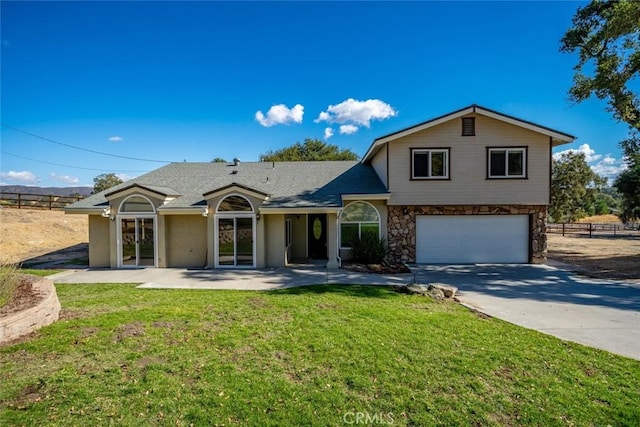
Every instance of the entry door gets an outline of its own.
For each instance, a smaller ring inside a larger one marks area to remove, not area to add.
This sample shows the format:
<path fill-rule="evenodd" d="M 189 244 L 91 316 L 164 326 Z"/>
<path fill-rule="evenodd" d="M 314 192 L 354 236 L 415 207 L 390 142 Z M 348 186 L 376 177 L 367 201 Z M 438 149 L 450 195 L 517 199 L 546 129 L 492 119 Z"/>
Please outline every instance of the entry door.
<path fill-rule="evenodd" d="M 255 266 L 254 259 L 254 220 L 250 217 L 235 217 L 231 218 L 218 218 L 218 266 L 223 267 L 251 267 Z"/>
<path fill-rule="evenodd" d="M 122 218 L 120 223 L 121 229 L 121 240 L 120 263 L 121 267 L 155 266 L 155 241 L 154 218 L 148 217 L 134 218 Z"/>
<path fill-rule="evenodd" d="M 326 228 L 327 218 L 326 214 L 308 214 L 308 257 L 314 259 L 327 259 L 327 233 Z"/>

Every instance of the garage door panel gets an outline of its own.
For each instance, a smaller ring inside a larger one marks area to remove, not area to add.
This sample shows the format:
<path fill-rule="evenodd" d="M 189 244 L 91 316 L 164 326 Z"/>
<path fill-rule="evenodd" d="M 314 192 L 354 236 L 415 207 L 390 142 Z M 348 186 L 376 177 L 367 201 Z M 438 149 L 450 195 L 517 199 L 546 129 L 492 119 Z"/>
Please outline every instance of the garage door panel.
<path fill-rule="evenodd" d="M 437 216 L 417 216 L 416 221 L 416 262 L 424 263 L 527 263 L 529 256 L 528 246 L 529 238 L 529 220 L 527 215 L 477 215 L 459 216 L 439 215 Z"/>

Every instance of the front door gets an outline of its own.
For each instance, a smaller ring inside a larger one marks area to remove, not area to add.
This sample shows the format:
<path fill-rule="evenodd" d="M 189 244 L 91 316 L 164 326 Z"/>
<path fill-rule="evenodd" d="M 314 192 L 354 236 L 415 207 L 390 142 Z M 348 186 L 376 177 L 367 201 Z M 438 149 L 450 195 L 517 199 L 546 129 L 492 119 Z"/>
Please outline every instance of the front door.
<path fill-rule="evenodd" d="M 326 214 L 308 214 L 308 257 L 314 259 L 327 259 L 327 233 L 326 228 L 327 218 Z"/>
<path fill-rule="evenodd" d="M 120 233 L 121 237 L 120 258 L 120 267 L 156 266 L 155 247 L 155 239 L 154 218 L 150 217 L 127 217 L 120 219 Z"/>

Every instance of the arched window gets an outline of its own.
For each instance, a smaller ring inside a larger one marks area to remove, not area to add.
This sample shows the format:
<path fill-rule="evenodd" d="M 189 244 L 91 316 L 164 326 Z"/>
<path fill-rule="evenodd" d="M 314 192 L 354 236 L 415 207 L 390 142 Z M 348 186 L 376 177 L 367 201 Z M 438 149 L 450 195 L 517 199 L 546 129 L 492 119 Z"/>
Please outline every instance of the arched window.
<path fill-rule="evenodd" d="M 344 208 L 341 215 L 340 227 L 341 237 L 341 248 L 347 248 L 351 247 L 351 242 L 356 238 L 361 238 L 364 233 L 373 233 L 378 237 L 380 232 L 380 217 L 378 211 L 370 203 L 358 201 L 351 203 Z"/>
<path fill-rule="evenodd" d="M 124 200 L 120 207 L 120 213 L 155 213 L 155 209 L 153 205 L 147 198 L 140 196 L 131 196 Z"/>
<path fill-rule="evenodd" d="M 218 206 L 217 212 L 252 212 L 253 209 L 249 201 L 243 197 L 238 195 L 231 195 L 222 200 Z"/>

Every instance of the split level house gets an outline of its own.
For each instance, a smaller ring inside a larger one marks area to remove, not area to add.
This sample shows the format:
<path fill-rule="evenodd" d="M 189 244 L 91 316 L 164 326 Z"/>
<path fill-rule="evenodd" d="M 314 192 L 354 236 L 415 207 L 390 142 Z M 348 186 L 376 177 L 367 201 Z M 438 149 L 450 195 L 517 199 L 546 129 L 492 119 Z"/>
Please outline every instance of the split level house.
<path fill-rule="evenodd" d="M 287 266 L 299 260 L 325 260 L 328 268 L 334 268 L 350 257 L 350 241 L 363 233 L 372 232 L 387 240 L 391 262 L 467 264 L 474 263 L 543 263 L 547 259 L 545 226 L 550 194 L 552 148 L 575 140 L 575 136 L 475 105 L 470 106 L 376 139 L 360 161 L 294 162 L 172 163 L 68 206 L 65 213 L 89 215 L 89 267 L 125 268 L 134 267 L 255 268 Z"/>

